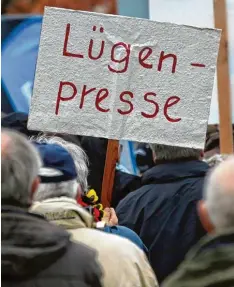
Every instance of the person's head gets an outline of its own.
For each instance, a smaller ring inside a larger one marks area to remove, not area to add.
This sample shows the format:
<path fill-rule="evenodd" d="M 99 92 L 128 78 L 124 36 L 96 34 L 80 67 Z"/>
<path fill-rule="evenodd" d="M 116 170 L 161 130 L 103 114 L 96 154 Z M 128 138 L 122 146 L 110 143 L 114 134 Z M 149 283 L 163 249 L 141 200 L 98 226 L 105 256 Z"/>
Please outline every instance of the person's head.
<path fill-rule="evenodd" d="M 35 142 L 34 144 L 37 148 L 40 154 L 42 161 L 42 166 L 39 171 L 40 180 L 40 184 L 37 191 L 33 196 L 34 201 L 41 201 L 47 199 L 64 196 L 75 199 L 79 190 L 79 185 L 77 181 L 77 176 L 76 167 L 73 159 L 67 150 L 61 146 L 56 144 L 40 143 Z"/>
<path fill-rule="evenodd" d="M 16 132 L 8 130 L 3 129 L 1 133 L 1 155 L 2 159 L 1 166 L 1 199 L 3 205 L 12 205 L 24 208 L 28 208 L 31 204 L 32 194 L 37 190 L 39 183 L 38 173 L 40 168 L 41 162 L 39 155 L 37 151 L 31 143 L 22 135 Z"/>
<path fill-rule="evenodd" d="M 76 180 L 80 186 L 82 192 L 85 193 L 88 191 L 88 184 L 87 180 L 88 174 L 88 158 L 86 154 L 83 149 L 79 146 L 70 142 L 67 141 L 59 137 L 55 136 L 43 136 L 43 135 L 36 138 L 32 138 L 32 140 L 37 142 L 40 143 L 55 144 L 60 146 L 68 152 L 72 158 L 74 162 L 76 169 L 77 176 Z"/>
<path fill-rule="evenodd" d="M 170 146 L 158 144 L 150 144 L 151 148 L 153 152 L 154 160 L 155 162 L 162 161 L 171 161 L 190 160 L 196 160 L 200 159 L 202 155 L 202 151 L 197 149 L 187 148 L 182 147 Z"/>
<path fill-rule="evenodd" d="M 207 177 L 204 187 L 204 196 L 203 200 L 198 203 L 198 210 L 201 221 L 205 229 L 210 233 L 215 232 L 221 232 L 226 229 L 234 228 L 234 168 L 234 156 L 230 156 L 229 158 L 221 163 L 213 169 Z"/>

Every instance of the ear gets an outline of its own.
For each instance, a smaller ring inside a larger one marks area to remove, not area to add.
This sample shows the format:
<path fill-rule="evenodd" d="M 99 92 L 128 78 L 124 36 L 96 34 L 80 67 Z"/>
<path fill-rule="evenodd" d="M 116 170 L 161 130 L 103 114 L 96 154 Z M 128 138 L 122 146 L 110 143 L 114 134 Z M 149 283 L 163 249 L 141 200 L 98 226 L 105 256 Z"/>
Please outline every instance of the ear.
<path fill-rule="evenodd" d="M 79 183 L 77 189 L 76 201 L 77 201 L 81 198 L 82 194 L 83 194 L 82 189 Z"/>
<path fill-rule="evenodd" d="M 210 219 L 207 209 L 205 201 L 202 200 L 198 202 L 197 207 L 199 217 L 202 225 L 205 230 L 209 233 L 213 233 L 215 229 Z"/>
<path fill-rule="evenodd" d="M 36 177 L 32 184 L 30 198 L 32 200 L 34 195 L 38 188 L 40 183 L 40 181 L 39 177 Z"/>

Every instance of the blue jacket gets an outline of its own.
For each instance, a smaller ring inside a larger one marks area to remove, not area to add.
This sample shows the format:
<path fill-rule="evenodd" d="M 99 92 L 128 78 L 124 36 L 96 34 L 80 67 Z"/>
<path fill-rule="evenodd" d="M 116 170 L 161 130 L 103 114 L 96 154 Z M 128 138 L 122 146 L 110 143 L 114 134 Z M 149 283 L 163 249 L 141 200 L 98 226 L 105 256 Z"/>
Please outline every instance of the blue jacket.
<path fill-rule="evenodd" d="M 204 177 L 209 167 L 205 162 L 195 160 L 183 162 L 158 164 L 146 172 L 142 178 L 142 187 L 136 191 L 132 192 L 125 198 L 120 203 L 117 207 L 117 214 L 120 224 L 128 227 L 135 231 L 141 238 L 149 250 L 149 259 L 159 281 L 160 282 L 173 272 L 181 262 L 190 248 L 205 234 L 205 230 L 201 226 L 197 213 L 196 205 L 198 200 L 202 199 L 202 193 Z"/>
<path fill-rule="evenodd" d="M 146 255 L 148 254 L 148 250 L 140 238 L 135 232 L 128 228 L 124 226 L 119 226 L 120 225 L 116 226 L 105 226 L 104 231 L 104 232 L 109 233 L 115 234 L 128 239 L 134 243 L 142 250 L 146 253 Z"/>

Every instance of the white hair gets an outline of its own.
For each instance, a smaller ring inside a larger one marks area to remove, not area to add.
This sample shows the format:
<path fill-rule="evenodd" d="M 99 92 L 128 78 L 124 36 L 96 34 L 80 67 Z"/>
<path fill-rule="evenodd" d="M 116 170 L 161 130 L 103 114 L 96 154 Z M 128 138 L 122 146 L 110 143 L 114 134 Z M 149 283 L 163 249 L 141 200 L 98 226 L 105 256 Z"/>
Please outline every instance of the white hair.
<path fill-rule="evenodd" d="M 77 181 L 81 188 L 82 192 L 86 193 L 88 190 L 88 184 L 87 180 L 88 174 L 88 158 L 86 154 L 83 149 L 79 146 L 75 144 L 68 142 L 65 140 L 61 138 L 56 136 L 52 136 L 40 135 L 41 136 L 34 138 L 34 137 L 30 139 L 38 142 L 42 142 L 50 144 L 56 144 L 62 147 L 67 150 L 72 157 L 74 161 L 76 167 L 77 177 Z"/>
<path fill-rule="evenodd" d="M 1 166 L 1 194 L 2 204 L 15 205 L 21 207 L 28 207 L 31 203 L 31 198 L 32 185 L 35 179 L 37 178 L 40 166 L 41 166 L 41 160 L 39 155 L 35 147 L 22 135 L 17 132 L 5 129 L 3 129 L 1 135 L 2 133 L 2 141 L 4 137 L 7 142 L 9 142 L 6 146 L 1 148 L 2 157 Z"/>
<path fill-rule="evenodd" d="M 191 158 L 192 159 L 199 159 L 201 152 L 201 150 L 196 149 L 188 148 L 173 146 L 157 144 L 150 144 L 150 146 L 153 152 L 155 153 L 156 157 L 156 162 L 157 160 L 170 161 L 187 159 Z"/>
<path fill-rule="evenodd" d="M 70 180 L 70 181 L 55 183 L 41 183 L 37 191 L 34 195 L 33 200 L 36 201 L 41 201 L 52 198 L 58 197 L 62 197 L 62 196 L 70 198 L 75 199 L 77 195 L 79 185 L 76 180 Z"/>
<path fill-rule="evenodd" d="M 214 168 L 207 177 L 204 189 L 204 198 L 210 218 L 215 228 L 218 232 L 228 228 L 234 228 L 234 156 L 230 156 L 226 161 L 224 161 Z"/>

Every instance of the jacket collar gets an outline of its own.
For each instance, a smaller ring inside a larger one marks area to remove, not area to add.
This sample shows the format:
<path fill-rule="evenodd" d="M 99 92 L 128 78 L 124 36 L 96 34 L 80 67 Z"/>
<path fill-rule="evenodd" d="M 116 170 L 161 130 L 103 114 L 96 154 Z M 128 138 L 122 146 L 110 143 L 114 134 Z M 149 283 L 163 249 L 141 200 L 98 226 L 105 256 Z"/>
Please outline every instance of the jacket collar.
<path fill-rule="evenodd" d="M 204 177 L 207 172 L 209 168 L 208 164 L 202 161 L 197 160 L 194 160 L 190 161 L 176 162 L 172 162 L 162 163 L 158 164 L 143 174 L 142 179 L 142 184 L 163 183 L 177 181 L 185 178 L 196 177 Z"/>
<path fill-rule="evenodd" d="M 25 208 L 23 208 L 11 205 L 2 205 L 1 208 L 1 213 L 6 213 L 11 214 L 16 216 L 17 214 L 26 216 L 26 217 L 30 215 L 33 218 L 45 219 L 44 216 L 43 216 L 39 214 L 29 213 L 27 209 Z"/>
<path fill-rule="evenodd" d="M 45 217 L 47 220 L 52 221 L 58 225 L 66 229 L 87 228 L 93 228 L 93 217 L 83 208 L 77 204 L 76 200 L 66 197 L 60 197 L 58 198 L 53 198 L 49 199 L 39 202 L 34 203 L 31 208 L 31 212 L 39 214 Z"/>
<path fill-rule="evenodd" d="M 195 257 L 204 252 L 210 251 L 218 249 L 224 249 L 229 246 L 234 246 L 234 227 L 229 229 L 224 230 L 220 233 L 219 233 L 212 235 L 209 234 L 202 238 L 198 243 L 191 251 L 188 255 L 190 259 Z"/>

